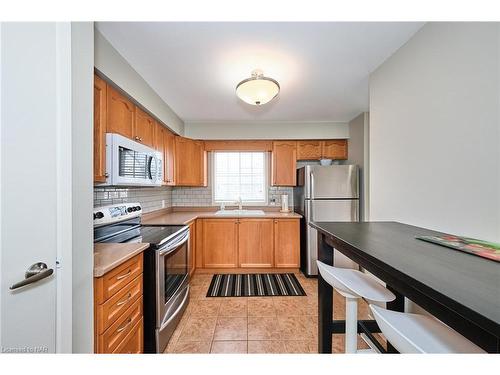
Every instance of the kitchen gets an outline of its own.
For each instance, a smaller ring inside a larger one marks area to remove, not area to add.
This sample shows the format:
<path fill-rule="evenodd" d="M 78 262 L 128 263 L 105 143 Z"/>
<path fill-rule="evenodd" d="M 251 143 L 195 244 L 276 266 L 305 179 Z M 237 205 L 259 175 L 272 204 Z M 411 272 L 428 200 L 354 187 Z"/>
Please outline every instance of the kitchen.
<path fill-rule="evenodd" d="M 19 155 L 39 183 L 45 202 L 21 202 L 32 190 L 15 183 L 27 173 L 6 162 L 2 170 L 6 191 L 3 202 L 2 247 L 18 248 L 21 223 L 33 227 L 33 238 L 47 254 L 22 252 L 2 258 L 2 284 L 8 286 L 1 322 L 28 322 L 21 335 L 15 332 L 16 323 L 1 329 L 2 348 L 47 347 L 49 352 L 112 354 L 219 354 L 418 353 L 473 353 L 498 352 L 498 303 L 495 299 L 498 266 L 490 252 L 475 256 L 451 249 L 450 241 L 474 240 L 481 249 L 498 243 L 498 148 L 498 75 L 499 27 L 497 23 L 409 22 L 250 23 L 170 22 L 108 22 L 102 21 L 50 26 L 2 24 L 2 49 L 6 47 L 2 90 L 34 83 L 60 94 L 43 96 L 45 106 L 36 106 L 24 128 L 7 127 L 2 132 L 3 155 L 16 154 L 16 139 L 26 138 L 34 150 L 58 150 L 30 165 L 28 156 Z M 35 54 L 52 53 L 73 68 L 40 81 L 41 73 L 27 69 Z M 19 307 L 49 295 L 52 308 L 40 310 L 49 324 L 29 323 Z M 69 120 L 75 128 L 67 133 L 61 125 L 51 127 L 54 137 L 43 135 L 31 124 L 35 118 L 49 119 L 48 112 L 61 124 Z M 15 38 L 29 46 L 34 35 L 56 39 L 60 49 L 16 49 Z M 17 115 L 16 105 L 23 89 L 1 98 L 7 123 Z M 35 212 L 53 206 L 42 223 L 28 214 L 28 203 Z M 448 247 L 440 246 L 437 237 L 447 235 Z M 466 169 L 471 176 L 456 186 Z M 46 183 L 50 176 L 58 176 L 53 185 Z M 71 90 L 73 103 L 63 98 Z M 57 233 L 56 237 L 45 238 L 43 233 Z M 491 184 L 478 186 L 486 177 Z"/>

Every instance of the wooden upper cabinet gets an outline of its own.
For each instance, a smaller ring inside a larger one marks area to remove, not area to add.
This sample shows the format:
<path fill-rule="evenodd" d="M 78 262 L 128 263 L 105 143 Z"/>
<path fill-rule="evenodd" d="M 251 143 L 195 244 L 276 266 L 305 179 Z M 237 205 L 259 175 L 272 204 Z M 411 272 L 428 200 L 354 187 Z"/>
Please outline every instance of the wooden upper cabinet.
<path fill-rule="evenodd" d="M 164 132 L 168 131 L 165 127 L 160 124 L 161 123 L 156 122 L 155 125 L 154 142 L 153 147 L 154 147 L 156 151 L 163 152 L 164 150 Z"/>
<path fill-rule="evenodd" d="M 202 234 L 203 267 L 210 268 L 233 268 L 238 267 L 238 219 L 205 219 L 202 221 L 203 229 Z"/>
<path fill-rule="evenodd" d="M 133 140 L 135 117 L 135 112 L 136 108 L 134 104 L 118 91 L 109 85 L 107 87 L 107 132 L 119 134 Z"/>
<path fill-rule="evenodd" d="M 135 111 L 134 138 L 134 140 L 150 147 L 156 147 L 155 136 L 155 128 L 157 124 L 155 120 L 149 115 L 138 107 L 136 107 Z"/>
<path fill-rule="evenodd" d="M 106 101 L 107 86 L 106 82 L 94 74 L 94 182 L 106 182 Z"/>
<path fill-rule="evenodd" d="M 297 159 L 296 154 L 297 150 L 295 141 L 273 141 L 272 162 L 272 186 L 296 186 L 296 161 Z"/>
<path fill-rule="evenodd" d="M 164 180 L 166 184 L 171 186 L 175 185 L 175 135 L 168 130 L 166 128 L 163 134 L 164 158 Z"/>
<path fill-rule="evenodd" d="M 305 140 L 301 141 L 297 141 L 297 160 L 314 160 L 321 159 L 322 153 L 322 142 L 313 140 Z"/>
<path fill-rule="evenodd" d="M 248 267 L 252 268 L 263 267 L 272 267 L 274 262 L 274 256 L 273 251 L 274 247 L 273 238 L 273 219 L 240 219 L 238 226 L 238 247 L 239 267 Z"/>
<path fill-rule="evenodd" d="M 322 142 L 322 158 L 327 159 L 340 159 L 344 160 L 348 158 L 348 148 L 346 139 L 341 139 L 337 140 L 327 140 Z"/>
<path fill-rule="evenodd" d="M 348 158 L 348 145 L 346 139 L 339 139 L 335 140 L 305 140 L 297 141 L 297 160 L 309 160 L 332 159 L 343 160 Z"/>
<path fill-rule="evenodd" d="M 275 267 L 280 268 L 296 268 L 300 266 L 300 226 L 299 219 L 274 219 L 274 255 Z"/>
<path fill-rule="evenodd" d="M 180 186 L 207 186 L 207 156 L 204 147 L 203 141 L 198 141 L 178 136 L 175 136 L 175 185 Z"/>

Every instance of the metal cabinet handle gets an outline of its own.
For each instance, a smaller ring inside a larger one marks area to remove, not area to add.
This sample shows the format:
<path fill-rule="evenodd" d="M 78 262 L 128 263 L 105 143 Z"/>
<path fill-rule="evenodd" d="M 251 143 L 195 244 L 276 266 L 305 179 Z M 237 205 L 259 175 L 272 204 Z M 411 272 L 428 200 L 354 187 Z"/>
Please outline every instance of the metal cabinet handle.
<path fill-rule="evenodd" d="M 117 329 L 117 331 L 115 332 L 119 333 L 126 329 L 127 327 L 128 326 L 129 326 L 132 320 L 132 318 L 129 318 L 127 323 L 121 327 Z"/>
<path fill-rule="evenodd" d="M 117 275 L 116 280 L 120 280 L 125 278 L 129 276 L 130 276 L 131 272 L 130 268 L 127 273 L 124 275 L 118 276 Z"/>
<path fill-rule="evenodd" d="M 131 293 L 128 293 L 128 294 L 127 298 L 117 303 L 116 302 L 116 306 L 120 306 L 125 304 L 129 301 L 131 297 Z"/>
<path fill-rule="evenodd" d="M 14 290 L 33 283 L 48 277 L 54 273 L 53 269 L 49 269 L 45 263 L 40 262 L 36 263 L 29 267 L 25 274 L 25 279 L 21 281 L 10 286 L 10 290 Z"/>

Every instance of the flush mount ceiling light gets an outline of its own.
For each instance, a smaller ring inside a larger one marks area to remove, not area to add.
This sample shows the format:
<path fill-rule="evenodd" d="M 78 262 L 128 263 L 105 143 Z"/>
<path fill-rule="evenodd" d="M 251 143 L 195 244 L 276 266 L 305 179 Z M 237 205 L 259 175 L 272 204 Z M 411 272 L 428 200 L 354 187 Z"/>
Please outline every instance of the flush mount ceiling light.
<path fill-rule="evenodd" d="M 236 88 L 236 94 L 240 99 L 249 104 L 258 106 L 269 102 L 277 96 L 280 90 L 280 86 L 276 80 L 264 76 L 262 70 L 257 69 L 252 72 L 251 77 L 240 82 Z"/>

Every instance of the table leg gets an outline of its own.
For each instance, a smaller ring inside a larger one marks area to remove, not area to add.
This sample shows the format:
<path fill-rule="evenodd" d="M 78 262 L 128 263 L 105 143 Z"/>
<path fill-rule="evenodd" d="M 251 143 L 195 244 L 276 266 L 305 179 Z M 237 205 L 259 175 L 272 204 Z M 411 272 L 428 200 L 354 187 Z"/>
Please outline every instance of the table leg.
<path fill-rule="evenodd" d="M 325 281 L 319 274 L 318 277 L 318 353 L 332 353 L 332 338 L 333 290 L 332 286 Z M 324 235 L 318 232 L 318 259 L 322 262 L 329 265 L 333 265 L 333 249 L 324 242 Z"/>
<path fill-rule="evenodd" d="M 402 312 L 404 312 L 404 296 L 396 291 L 390 286 L 386 284 L 386 288 L 392 292 L 396 297 L 393 301 L 387 303 L 387 309 Z M 388 341 L 387 343 L 387 353 L 399 353 Z"/>

